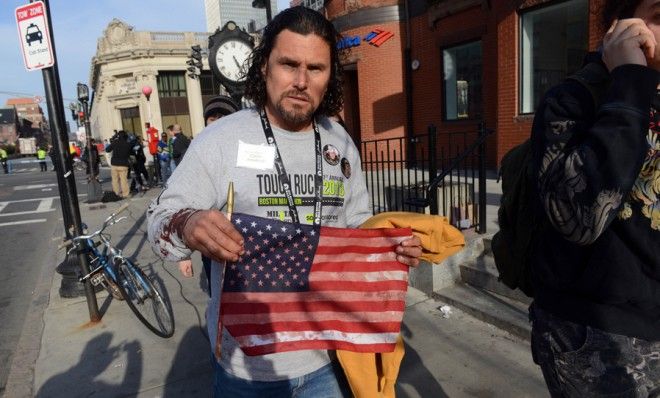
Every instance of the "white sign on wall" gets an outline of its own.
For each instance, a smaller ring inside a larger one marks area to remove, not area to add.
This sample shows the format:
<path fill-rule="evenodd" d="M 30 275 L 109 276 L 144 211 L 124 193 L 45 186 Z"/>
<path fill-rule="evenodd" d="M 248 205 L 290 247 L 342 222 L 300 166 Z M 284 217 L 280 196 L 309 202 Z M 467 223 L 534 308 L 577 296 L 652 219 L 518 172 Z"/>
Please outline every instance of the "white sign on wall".
<path fill-rule="evenodd" d="M 28 71 L 33 71 L 53 66 L 54 62 L 53 49 L 48 27 L 47 18 L 44 3 L 39 1 L 22 6 L 17 7 L 15 12 L 19 39 L 21 46 L 25 66 Z"/>

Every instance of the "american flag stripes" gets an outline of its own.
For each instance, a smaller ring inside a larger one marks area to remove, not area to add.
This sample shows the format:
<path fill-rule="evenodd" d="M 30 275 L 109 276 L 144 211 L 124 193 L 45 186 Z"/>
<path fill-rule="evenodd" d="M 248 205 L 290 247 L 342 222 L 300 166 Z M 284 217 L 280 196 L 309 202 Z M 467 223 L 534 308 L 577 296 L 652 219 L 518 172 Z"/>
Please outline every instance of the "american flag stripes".
<path fill-rule="evenodd" d="M 396 260 L 395 247 L 402 241 L 412 236 L 411 229 L 351 229 L 292 224 L 243 214 L 233 214 L 232 221 L 245 238 L 246 252 L 238 262 L 227 264 L 221 298 L 220 322 L 237 341 L 247 356 L 306 349 L 340 349 L 361 352 L 388 352 L 393 351 L 403 316 L 408 277 L 408 267 Z"/>

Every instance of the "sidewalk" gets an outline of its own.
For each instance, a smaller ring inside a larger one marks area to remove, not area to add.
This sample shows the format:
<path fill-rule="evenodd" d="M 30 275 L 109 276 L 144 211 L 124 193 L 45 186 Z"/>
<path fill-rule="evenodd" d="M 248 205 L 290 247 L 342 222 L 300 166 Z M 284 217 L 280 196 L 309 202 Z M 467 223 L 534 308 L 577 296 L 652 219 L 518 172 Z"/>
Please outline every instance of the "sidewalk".
<path fill-rule="evenodd" d="M 154 188 L 143 197 L 133 198 L 127 212 L 129 219 L 110 228 L 113 242 L 145 269 L 146 273 L 161 280 L 174 308 L 176 331 L 171 339 L 160 339 L 145 328 L 123 302 L 111 299 L 105 292 L 97 293 L 97 299 L 104 318 L 97 324 L 90 324 L 85 298 L 61 299 L 58 293 L 61 277 L 53 271 L 53 259 L 61 259 L 63 254 L 55 249 L 57 242 L 53 241 L 52 256 L 43 270 L 17 351 L 11 366 L 5 397 L 157 397 L 209 397 L 212 379 L 204 317 L 207 294 L 200 288 L 200 277 L 204 278 L 199 257 L 194 257 L 195 278 L 182 278 L 175 264 L 162 262 L 152 251 L 147 241 L 145 211 L 149 201 L 159 193 Z M 402 332 L 406 341 L 406 355 L 402 364 L 398 386 L 398 397 L 548 397 L 539 368 L 533 364 L 528 343 L 452 308 L 452 312 L 446 319 L 440 309 L 443 304 L 411 288 Z M 90 209 L 87 204 L 81 209 L 84 221 L 93 229 L 122 202 L 106 204 L 106 208 Z"/>

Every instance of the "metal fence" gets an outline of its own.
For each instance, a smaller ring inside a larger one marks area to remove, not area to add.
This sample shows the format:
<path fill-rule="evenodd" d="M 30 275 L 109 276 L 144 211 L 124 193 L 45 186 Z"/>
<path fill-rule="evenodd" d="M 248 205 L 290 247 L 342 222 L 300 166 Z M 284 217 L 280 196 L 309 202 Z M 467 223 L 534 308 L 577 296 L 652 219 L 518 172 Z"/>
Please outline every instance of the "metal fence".
<path fill-rule="evenodd" d="M 472 131 L 438 133 L 436 127 L 430 125 L 427 133 L 408 138 L 403 137 L 366 141 L 361 142 L 362 167 L 366 177 L 367 187 L 371 195 L 373 214 L 389 211 L 406 211 L 446 216 L 451 224 L 461 229 L 473 228 L 480 233 L 486 233 L 485 143 L 486 137 L 493 132 L 480 125 Z"/>

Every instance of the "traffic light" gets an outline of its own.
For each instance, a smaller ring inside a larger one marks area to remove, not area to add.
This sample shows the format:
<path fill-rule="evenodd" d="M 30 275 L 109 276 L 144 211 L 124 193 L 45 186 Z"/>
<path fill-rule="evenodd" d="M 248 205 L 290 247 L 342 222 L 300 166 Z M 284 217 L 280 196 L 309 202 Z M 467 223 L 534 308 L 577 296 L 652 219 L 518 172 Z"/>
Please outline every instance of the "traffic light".
<path fill-rule="evenodd" d="M 192 78 L 196 78 L 200 75 L 203 68 L 202 57 L 202 51 L 200 45 L 193 45 L 191 48 L 191 53 L 189 58 L 186 63 L 188 66 L 187 71 L 188 69 L 188 76 Z"/>

